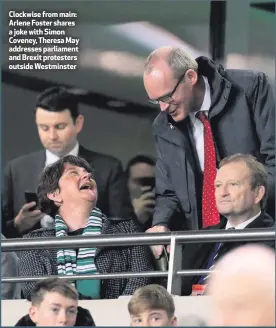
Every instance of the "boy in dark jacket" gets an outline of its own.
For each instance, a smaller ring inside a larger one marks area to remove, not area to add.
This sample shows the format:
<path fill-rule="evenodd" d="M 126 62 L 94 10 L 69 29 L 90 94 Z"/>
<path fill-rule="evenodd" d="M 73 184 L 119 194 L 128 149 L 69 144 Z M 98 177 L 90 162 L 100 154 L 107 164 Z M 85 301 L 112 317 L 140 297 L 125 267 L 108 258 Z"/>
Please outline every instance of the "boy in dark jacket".
<path fill-rule="evenodd" d="M 31 294 L 31 306 L 29 310 L 29 314 L 20 319 L 15 326 L 96 326 L 89 311 L 78 306 L 78 293 L 72 285 L 67 281 L 56 278 L 50 278 L 38 282 L 35 286 Z"/>

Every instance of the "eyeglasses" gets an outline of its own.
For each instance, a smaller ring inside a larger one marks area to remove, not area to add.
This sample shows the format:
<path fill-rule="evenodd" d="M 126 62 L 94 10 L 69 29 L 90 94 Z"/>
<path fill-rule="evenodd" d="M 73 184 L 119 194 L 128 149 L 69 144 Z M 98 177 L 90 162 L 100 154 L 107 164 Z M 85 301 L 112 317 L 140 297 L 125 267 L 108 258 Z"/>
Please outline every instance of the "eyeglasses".
<path fill-rule="evenodd" d="M 186 73 L 186 71 L 182 74 L 179 80 L 172 91 L 168 94 L 160 97 L 156 99 L 148 99 L 148 100 L 151 104 L 155 104 L 156 105 L 160 103 L 161 102 L 165 103 L 169 103 L 174 100 L 172 98 L 179 85 L 183 79 Z"/>

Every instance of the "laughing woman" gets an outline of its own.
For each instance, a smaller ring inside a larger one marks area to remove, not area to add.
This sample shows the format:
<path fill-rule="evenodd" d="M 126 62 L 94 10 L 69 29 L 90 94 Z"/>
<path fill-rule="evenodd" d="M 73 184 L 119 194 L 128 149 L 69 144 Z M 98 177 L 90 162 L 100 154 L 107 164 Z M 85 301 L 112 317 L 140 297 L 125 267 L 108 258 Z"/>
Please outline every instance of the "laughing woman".
<path fill-rule="evenodd" d="M 45 213 L 55 213 L 55 227 L 51 229 L 40 229 L 27 234 L 23 238 L 30 238 L 80 236 L 91 236 L 111 234 L 130 234 L 142 231 L 134 219 L 107 218 L 96 206 L 97 198 L 97 185 L 93 178 L 90 166 L 85 160 L 74 156 L 68 155 L 49 166 L 42 172 L 38 188 L 38 194 L 41 211 Z M 111 246 L 106 248 L 54 249 L 39 249 L 21 252 L 20 259 L 20 270 L 21 276 L 63 275 L 82 274 L 93 274 L 154 271 L 151 253 L 148 246 L 135 246 L 115 247 Z M 117 298 L 121 295 L 131 295 L 137 288 L 151 283 L 150 278 L 136 278 L 120 279 L 94 280 L 77 280 L 75 284 L 81 299 Z M 24 297 L 28 299 L 35 282 L 25 282 L 22 286 Z"/>

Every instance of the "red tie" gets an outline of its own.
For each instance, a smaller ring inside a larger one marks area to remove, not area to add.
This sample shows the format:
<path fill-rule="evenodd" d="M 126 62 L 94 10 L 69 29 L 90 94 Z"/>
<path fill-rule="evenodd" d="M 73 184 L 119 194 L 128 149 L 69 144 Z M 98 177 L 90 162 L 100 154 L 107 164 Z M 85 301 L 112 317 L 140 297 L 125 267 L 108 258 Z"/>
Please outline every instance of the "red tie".
<path fill-rule="evenodd" d="M 216 156 L 211 127 L 210 123 L 204 112 L 201 111 L 196 115 L 203 124 L 204 128 L 204 173 L 203 184 L 202 207 L 202 222 L 203 228 L 206 227 L 220 223 L 220 216 L 217 209 L 215 199 L 215 190 L 214 183 L 216 175 Z"/>

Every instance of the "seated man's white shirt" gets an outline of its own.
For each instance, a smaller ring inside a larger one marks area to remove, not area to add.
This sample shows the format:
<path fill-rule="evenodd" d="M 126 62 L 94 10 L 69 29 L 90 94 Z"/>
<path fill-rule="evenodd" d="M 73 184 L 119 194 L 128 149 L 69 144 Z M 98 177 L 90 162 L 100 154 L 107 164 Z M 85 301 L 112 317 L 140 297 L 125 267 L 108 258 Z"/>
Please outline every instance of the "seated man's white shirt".
<path fill-rule="evenodd" d="M 239 224 L 235 227 L 234 228 L 238 230 L 243 229 L 257 218 L 258 218 L 261 213 L 261 210 L 258 214 L 251 218 Z M 231 222 L 227 221 L 226 228 L 225 228 L 226 230 L 234 227 L 229 223 Z"/>

